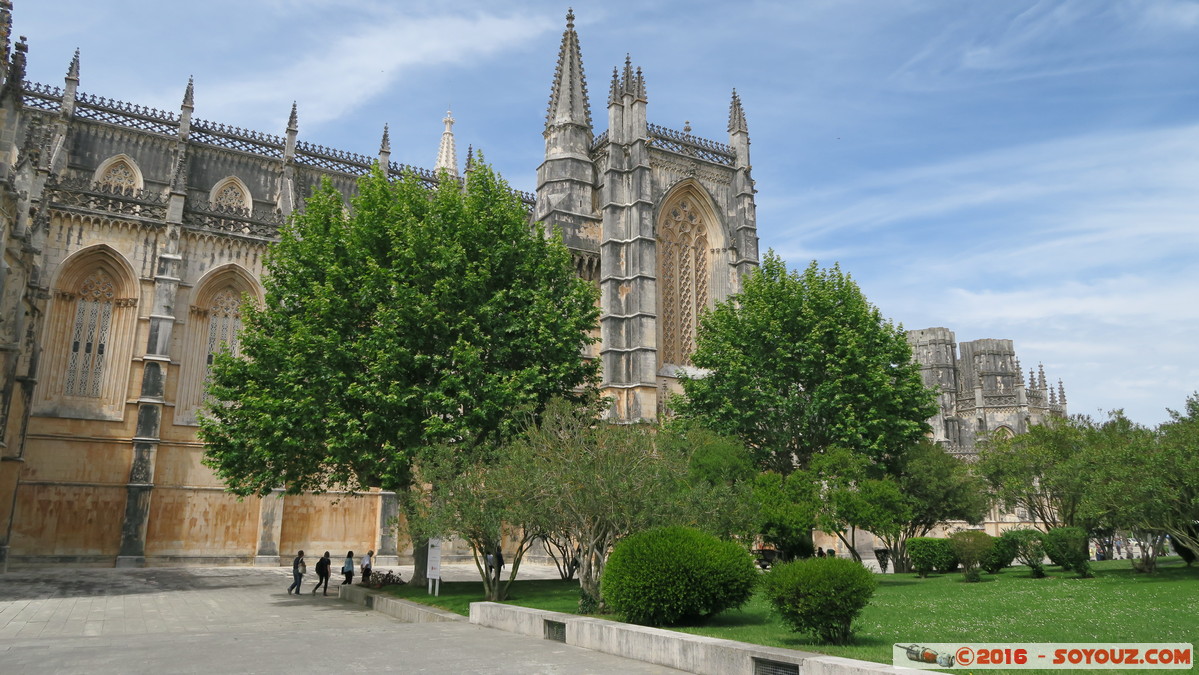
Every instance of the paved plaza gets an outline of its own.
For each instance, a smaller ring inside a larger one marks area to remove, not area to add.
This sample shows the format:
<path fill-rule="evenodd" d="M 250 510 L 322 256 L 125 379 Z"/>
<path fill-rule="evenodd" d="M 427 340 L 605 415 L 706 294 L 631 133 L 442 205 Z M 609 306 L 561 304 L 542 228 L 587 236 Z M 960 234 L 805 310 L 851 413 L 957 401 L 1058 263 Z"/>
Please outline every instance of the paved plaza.
<path fill-rule="evenodd" d="M 305 594 L 289 596 L 290 568 L 200 568 L 88 569 L 48 567 L 37 570 L 16 570 L 0 576 L 0 672 L 117 674 L 132 673 L 348 673 L 363 672 L 533 674 L 665 674 L 679 671 L 557 643 L 476 626 L 465 622 L 409 624 L 337 599 L 334 579 L 328 597 L 310 594 L 316 575 L 305 576 Z M 478 578 L 473 565 L 445 565 L 442 574 L 449 580 Z M 520 578 L 555 578 L 552 567 L 522 564 Z M 398 568 L 407 579 L 412 567 Z"/>

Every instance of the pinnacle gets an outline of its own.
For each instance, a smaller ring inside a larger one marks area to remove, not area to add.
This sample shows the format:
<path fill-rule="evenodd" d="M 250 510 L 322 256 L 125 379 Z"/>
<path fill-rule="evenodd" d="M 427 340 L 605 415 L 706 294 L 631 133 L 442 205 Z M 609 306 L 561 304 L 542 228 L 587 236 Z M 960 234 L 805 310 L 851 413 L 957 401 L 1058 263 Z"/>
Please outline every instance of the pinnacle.
<path fill-rule="evenodd" d="M 382 153 L 388 153 L 391 151 L 389 135 L 389 125 L 385 123 L 381 142 L 380 151 Z"/>
<path fill-rule="evenodd" d="M 743 107 L 740 98 L 735 89 L 733 89 L 730 107 L 728 130 L 730 133 L 747 132 L 748 130 Z"/>
<path fill-rule="evenodd" d="M 295 101 L 293 100 L 289 117 L 288 126 L 288 131 L 298 131 L 298 120 L 297 105 Z"/>
<path fill-rule="evenodd" d="M 568 123 L 591 127 L 590 110 L 584 71 L 578 37 L 574 27 L 574 14 L 572 9 L 567 12 L 567 24 L 563 34 L 548 106 L 546 122 L 547 127 Z"/>
<path fill-rule="evenodd" d="M 189 76 L 188 83 L 186 87 L 183 102 L 184 106 L 194 106 L 194 85 L 193 76 Z"/>
<path fill-rule="evenodd" d="M 66 77 L 69 79 L 73 79 L 78 80 L 80 71 L 80 52 L 79 48 L 75 48 L 74 55 L 70 63 Z"/>

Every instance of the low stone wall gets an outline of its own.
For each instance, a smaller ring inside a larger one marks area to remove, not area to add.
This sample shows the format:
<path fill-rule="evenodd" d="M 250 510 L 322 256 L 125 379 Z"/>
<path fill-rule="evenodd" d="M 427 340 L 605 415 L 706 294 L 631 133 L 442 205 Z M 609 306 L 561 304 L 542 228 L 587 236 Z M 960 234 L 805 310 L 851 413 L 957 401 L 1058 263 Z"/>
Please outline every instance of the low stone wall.
<path fill-rule="evenodd" d="M 340 585 L 339 590 L 339 598 L 378 611 L 402 621 L 410 623 L 457 621 L 467 621 L 467 618 L 455 613 L 397 598 L 381 592 L 360 586 Z"/>
<path fill-rule="evenodd" d="M 557 640 L 572 645 L 703 675 L 730 675 L 762 673 L 817 675 L 876 675 L 884 673 L 921 673 L 917 670 L 799 651 L 769 647 L 605 620 L 489 602 L 471 603 L 470 621 L 475 624 L 529 636 Z"/>

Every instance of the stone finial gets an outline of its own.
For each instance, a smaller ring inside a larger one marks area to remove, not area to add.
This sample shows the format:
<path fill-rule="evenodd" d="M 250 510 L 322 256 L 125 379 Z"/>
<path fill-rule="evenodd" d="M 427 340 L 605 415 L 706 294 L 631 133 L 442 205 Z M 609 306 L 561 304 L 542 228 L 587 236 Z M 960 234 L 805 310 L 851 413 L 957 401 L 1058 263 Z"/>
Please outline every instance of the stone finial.
<path fill-rule="evenodd" d="M 77 47 L 67 70 L 66 78 L 78 81 L 80 73 L 80 51 Z"/>
<path fill-rule="evenodd" d="M 468 173 L 472 171 L 474 167 L 474 160 L 473 145 L 468 145 L 468 151 L 466 156 L 465 165 L 465 171 Z"/>
<path fill-rule="evenodd" d="M 1025 386 L 1024 376 L 1021 363 L 1018 357 L 1016 357 L 1014 363 L 1014 367 L 1015 373 L 1017 378 L 1019 378 L 1018 383 L 1021 386 Z"/>
<path fill-rule="evenodd" d="M 577 124 L 591 129 L 591 117 L 584 70 L 578 36 L 574 28 L 574 17 L 573 10 L 568 10 L 566 27 L 563 34 L 547 111 L 546 128 L 563 124 Z"/>
<path fill-rule="evenodd" d="M 295 103 L 294 99 L 292 104 L 289 117 L 287 131 L 298 131 L 298 114 L 296 101 Z"/>
<path fill-rule="evenodd" d="M 1048 397 L 1050 405 L 1057 405 L 1057 398 L 1055 389 L 1052 387 L 1048 387 Z"/>
<path fill-rule="evenodd" d="M 1062 405 L 1066 405 L 1067 402 L 1065 389 L 1061 379 L 1059 379 L 1058 384 L 1058 400 Z"/>
<path fill-rule="evenodd" d="M 686 134 L 690 134 L 692 130 L 689 120 L 685 120 L 683 128 L 683 132 Z"/>
<path fill-rule="evenodd" d="M 621 97 L 620 92 L 620 81 L 618 68 L 614 66 L 609 96 L 609 104 L 610 106 L 619 102 Z"/>
<path fill-rule="evenodd" d="M 435 171 L 448 171 L 451 175 L 458 176 L 455 141 L 453 134 L 452 127 L 455 121 L 452 116 L 451 111 L 447 110 L 446 115 L 443 121 L 445 125 L 440 144 L 437 161 L 434 168 Z"/>
<path fill-rule="evenodd" d="M 28 50 L 28 46 L 25 36 L 20 36 L 19 40 L 14 49 L 8 81 L 17 83 L 15 91 L 20 91 L 20 87 L 24 80 L 26 72 L 26 63 Z"/>
<path fill-rule="evenodd" d="M 741 101 L 735 89 L 733 88 L 730 106 L 728 129 L 729 133 L 747 133 L 748 131 L 745 115 Z"/>
<path fill-rule="evenodd" d="M 622 94 L 634 94 L 635 83 L 633 70 L 631 62 L 631 55 L 626 52 L 626 58 L 624 68 L 621 79 L 621 84 Z"/>
<path fill-rule="evenodd" d="M 1046 381 L 1043 364 L 1038 363 L 1038 388 L 1043 390 L 1047 389 Z"/>
<path fill-rule="evenodd" d="M 390 153 L 391 149 L 389 135 L 389 125 L 385 123 L 380 146 L 380 153 Z"/>
<path fill-rule="evenodd" d="M 193 76 L 189 76 L 183 99 L 183 107 L 194 107 L 194 80 Z"/>
<path fill-rule="evenodd" d="M 635 98 L 644 102 L 647 98 L 645 83 L 641 68 L 637 66 L 636 71 L 636 83 Z"/>

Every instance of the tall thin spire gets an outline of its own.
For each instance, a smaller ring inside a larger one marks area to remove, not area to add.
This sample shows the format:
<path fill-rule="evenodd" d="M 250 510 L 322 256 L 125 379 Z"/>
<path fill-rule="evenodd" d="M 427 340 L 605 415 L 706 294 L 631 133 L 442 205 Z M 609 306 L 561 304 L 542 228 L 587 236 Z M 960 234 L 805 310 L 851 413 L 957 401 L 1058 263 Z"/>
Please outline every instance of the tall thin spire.
<path fill-rule="evenodd" d="M 80 73 L 80 51 L 77 47 L 70 63 L 66 77 L 78 81 Z"/>
<path fill-rule="evenodd" d="M 183 106 L 194 106 L 194 81 L 192 76 L 190 76 L 186 87 L 183 102 Z"/>
<path fill-rule="evenodd" d="M 386 122 L 385 124 L 381 141 L 380 152 L 383 153 L 390 153 L 391 149 L 389 133 L 389 126 Z"/>
<path fill-rule="evenodd" d="M 458 175 L 455 140 L 453 134 L 452 127 L 455 121 L 448 109 L 446 115 L 443 120 L 445 127 L 442 136 L 437 161 L 434 168 L 437 171 L 447 170 L 454 176 Z"/>
<path fill-rule="evenodd" d="M 1060 403 L 1064 406 L 1067 402 L 1066 393 L 1061 378 L 1058 381 L 1058 399 Z"/>
<path fill-rule="evenodd" d="M 745 115 L 740 98 L 735 89 L 733 89 L 729 115 L 728 129 L 729 133 L 744 132 L 748 131 Z"/>
<path fill-rule="evenodd" d="M 288 131 L 298 131 L 298 118 L 297 103 L 293 100 L 289 116 L 288 125 L 287 127 Z"/>
<path fill-rule="evenodd" d="M 577 124 L 588 128 L 592 127 L 588 96 L 578 36 L 574 28 L 574 14 L 572 8 L 566 15 L 567 23 L 563 36 L 547 111 L 546 128 L 562 124 Z"/>

